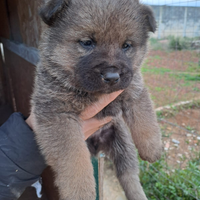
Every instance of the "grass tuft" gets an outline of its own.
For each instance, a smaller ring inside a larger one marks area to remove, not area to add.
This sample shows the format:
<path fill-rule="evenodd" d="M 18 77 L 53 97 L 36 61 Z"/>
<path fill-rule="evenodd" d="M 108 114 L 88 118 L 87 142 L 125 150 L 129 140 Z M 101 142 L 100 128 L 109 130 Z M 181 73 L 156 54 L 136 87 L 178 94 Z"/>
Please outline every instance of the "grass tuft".
<path fill-rule="evenodd" d="M 150 165 L 148 162 L 140 160 L 140 180 L 148 199 L 151 200 L 158 200 L 156 199 L 163 200 L 167 199 L 174 200 L 195 200 L 200 198 L 200 172 L 199 168 L 200 160 L 200 153 L 192 160 L 187 162 L 187 166 L 183 169 L 176 169 L 174 170 L 169 167 L 165 161 L 165 155 L 158 161 Z"/>

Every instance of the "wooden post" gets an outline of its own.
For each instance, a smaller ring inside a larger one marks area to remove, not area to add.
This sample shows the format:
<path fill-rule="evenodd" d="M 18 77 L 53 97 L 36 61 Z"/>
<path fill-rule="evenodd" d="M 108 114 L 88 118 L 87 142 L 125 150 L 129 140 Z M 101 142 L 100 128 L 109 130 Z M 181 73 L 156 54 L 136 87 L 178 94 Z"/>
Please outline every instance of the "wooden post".
<path fill-rule="evenodd" d="M 160 6 L 160 10 L 159 19 L 158 32 L 158 39 L 162 38 L 161 37 L 161 30 L 162 20 L 163 10 L 163 6 Z"/>
<path fill-rule="evenodd" d="M 94 175 L 96 183 L 96 200 L 99 200 L 99 172 L 98 163 L 98 159 L 94 157 L 93 156 L 92 161 L 94 171 Z"/>
<path fill-rule="evenodd" d="M 94 175 L 96 182 L 96 200 L 103 200 L 103 182 L 104 166 L 104 159 L 105 155 L 102 153 L 100 153 L 98 157 L 98 159 L 94 157 L 92 158 L 92 162 L 94 171 Z"/>
<path fill-rule="evenodd" d="M 183 37 L 186 37 L 186 31 L 187 17 L 187 7 L 185 7 L 184 20 L 184 26 L 183 33 Z"/>
<path fill-rule="evenodd" d="M 104 171 L 104 159 L 105 155 L 102 153 L 100 153 L 99 156 L 98 163 L 99 161 L 98 165 L 99 163 L 99 200 L 103 200 L 103 185 Z"/>

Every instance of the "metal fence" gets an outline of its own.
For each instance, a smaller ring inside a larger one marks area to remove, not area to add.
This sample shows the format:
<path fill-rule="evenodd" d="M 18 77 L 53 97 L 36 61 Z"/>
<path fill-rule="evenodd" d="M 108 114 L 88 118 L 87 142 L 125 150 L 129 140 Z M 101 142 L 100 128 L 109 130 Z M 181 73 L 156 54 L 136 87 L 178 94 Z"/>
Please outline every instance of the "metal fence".
<path fill-rule="evenodd" d="M 158 39 L 167 37 L 168 36 L 173 35 L 185 37 L 196 37 L 200 36 L 200 1 L 196 0 L 159 0 L 161 1 L 155 0 L 143 0 L 143 3 L 149 4 L 153 8 L 157 22 L 158 22 L 158 32 L 153 36 L 158 38 Z"/>

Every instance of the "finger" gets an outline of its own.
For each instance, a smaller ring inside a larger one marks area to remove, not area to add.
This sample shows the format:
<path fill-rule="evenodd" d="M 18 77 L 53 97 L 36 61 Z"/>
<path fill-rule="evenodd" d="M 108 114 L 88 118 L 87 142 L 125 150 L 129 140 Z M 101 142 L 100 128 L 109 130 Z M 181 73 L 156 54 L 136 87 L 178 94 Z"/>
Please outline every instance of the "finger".
<path fill-rule="evenodd" d="M 96 129 L 96 127 L 98 131 L 99 127 L 101 127 L 106 124 L 112 120 L 112 117 L 107 117 L 105 118 L 104 118 L 100 120 L 93 118 L 87 120 L 83 122 L 82 121 L 82 125 L 83 133 L 85 133 L 89 131 L 89 130 Z"/>
<path fill-rule="evenodd" d="M 83 130 L 85 138 L 85 140 L 98 130 L 104 126 L 105 124 L 109 123 L 112 119 L 112 117 L 107 117 L 101 120 L 98 120 L 93 118 L 85 121 L 86 122 L 85 125 L 85 129 L 86 129 L 88 130 Z M 88 128 L 89 127 L 91 128 Z"/>
<path fill-rule="evenodd" d="M 121 91 L 114 92 L 110 94 L 103 94 L 98 101 L 93 104 L 85 109 L 81 114 L 80 117 L 83 121 L 84 120 L 89 119 L 93 117 L 105 107 L 111 102 L 120 94 L 124 91 L 123 90 L 119 90 Z"/>
<path fill-rule="evenodd" d="M 94 127 L 100 127 L 106 124 L 112 120 L 112 117 L 107 117 L 105 118 L 104 118 L 100 120 L 93 118 L 92 118 L 88 120 L 87 119 L 88 122 L 88 126 L 90 122 L 92 126 L 92 127 L 96 128 Z"/>
<path fill-rule="evenodd" d="M 86 140 L 94 133 L 100 129 L 97 128 L 95 129 L 93 129 L 85 133 L 84 136 L 85 140 Z"/>

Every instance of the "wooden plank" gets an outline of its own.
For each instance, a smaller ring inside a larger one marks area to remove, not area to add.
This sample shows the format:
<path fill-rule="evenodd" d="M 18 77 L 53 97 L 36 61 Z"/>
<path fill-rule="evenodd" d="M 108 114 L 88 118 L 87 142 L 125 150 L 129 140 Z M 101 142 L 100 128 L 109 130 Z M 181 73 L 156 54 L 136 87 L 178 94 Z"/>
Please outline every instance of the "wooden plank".
<path fill-rule="evenodd" d="M 5 48 L 16 54 L 25 60 L 33 65 L 35 65 L 36 66 L 39 61 L 39 52 L 36 48 L 32 47 L 29 47 L 25 45 L 20 43 L 16 43 L 12 41 L 8 40 L 4 38 L 0 38 L 0 42 L 2 42 L 4 47 Z"/>
<path fill-rule="evenodd" d="M 0 45 L 1 49 L 0 57 L 0 73 L 1 79 L 0 83 L 2 88 L 0 97 L 1 99 L 0 103 L 1 107 L 1 113 L 2 111 L 1 118 L 1 122 L 2 124 L 13 109 L 13 103 L 11 89 L 10 81 L 9 76 L 9 70 L 10 69 L 6 68 L 5 62 L 5 58 L 4 51 L 2 43 Z M 8 113 L 5 112 L 8 111 Z M 5 109 L 4 107 L 5 104 Z"/>
<path fill-rule="evenodd" d="M 5 96 L 6 89 L 5 91 L 6 86 L 6 82 L 4 70 L 4 62 L 2 54 L 3 52 L 2 53 L 3 49 L 2 49 L 3 47 L 1 43 L 0 45 L 0 106 L 4 104 L 5 104 L 6 100 L 6 94 Z"/>
<path fill-rule="evenodd" d="M 40 37 L 42 30 L 45 25 L 42 21 L 39 15 L 38 14 L 39 8 L 42 1 L 40 0 L 34 0 L 30 1 L 24 0 L 18 0 L 17 5 L 17 9 L 19 20 L 19 25 L 21 33 L 21 35 L 23 43 L 29 46 L 35 47 L 38 48 Z"/>
<path fill-rule="evenodd" d="M 11 39 L 21 43 L 23 42 L 22 39 L 21 35 L 19 19 L 18 14 L 17 8 L 18 4 L 18 0 L 6 0 L 7 4 L 8 13 L 10 29 L 11 33 Z"/>
<path fill-rule="evenodd" d="M 55 185 L 54 182 L 54 178 L 55 176 L 52 169 L 50 168 L 52 167 L 48 167 L 43 171 L 42 178 L 43 182 L 43 186 L 44 192 L 45 192 L 48 199 L 49 200 L 58 200 L 59 198 L 58 190 Z"/>
<path fill-rule="evenodd" d="M 35 188 L 31 187 L 30 187 L 26 188 L 26 189 L 22 195 L 18 200 L 50 200 L 48 199 L 47 199 L 46 195 L 42 193 L 42 197 L 40 198 L 37 197 Z"/>
<path fill-rule="evenodd" d="M 8 68 L 9 72 L 10 81 L 11 89 L 14 94 L 15 101 L 16 107 L 16 111 L 21 112 L 26 116 L 28 116 L 30 111 L 30 99 L 32 92 L 34 76 L 35 66 L 28 62 L 9 50 L 5 48 L 4 48 L 6 67 Z"/>
<path fill-rule="evenodd" d="M 9 21 L 7 9 L 6 4 L 6 0 L 1 0 L 0 3 L 0 15 L 1 13 L 0 20 L 0 36 L 8 39 L 10 38 L 10 30 Z"/>

